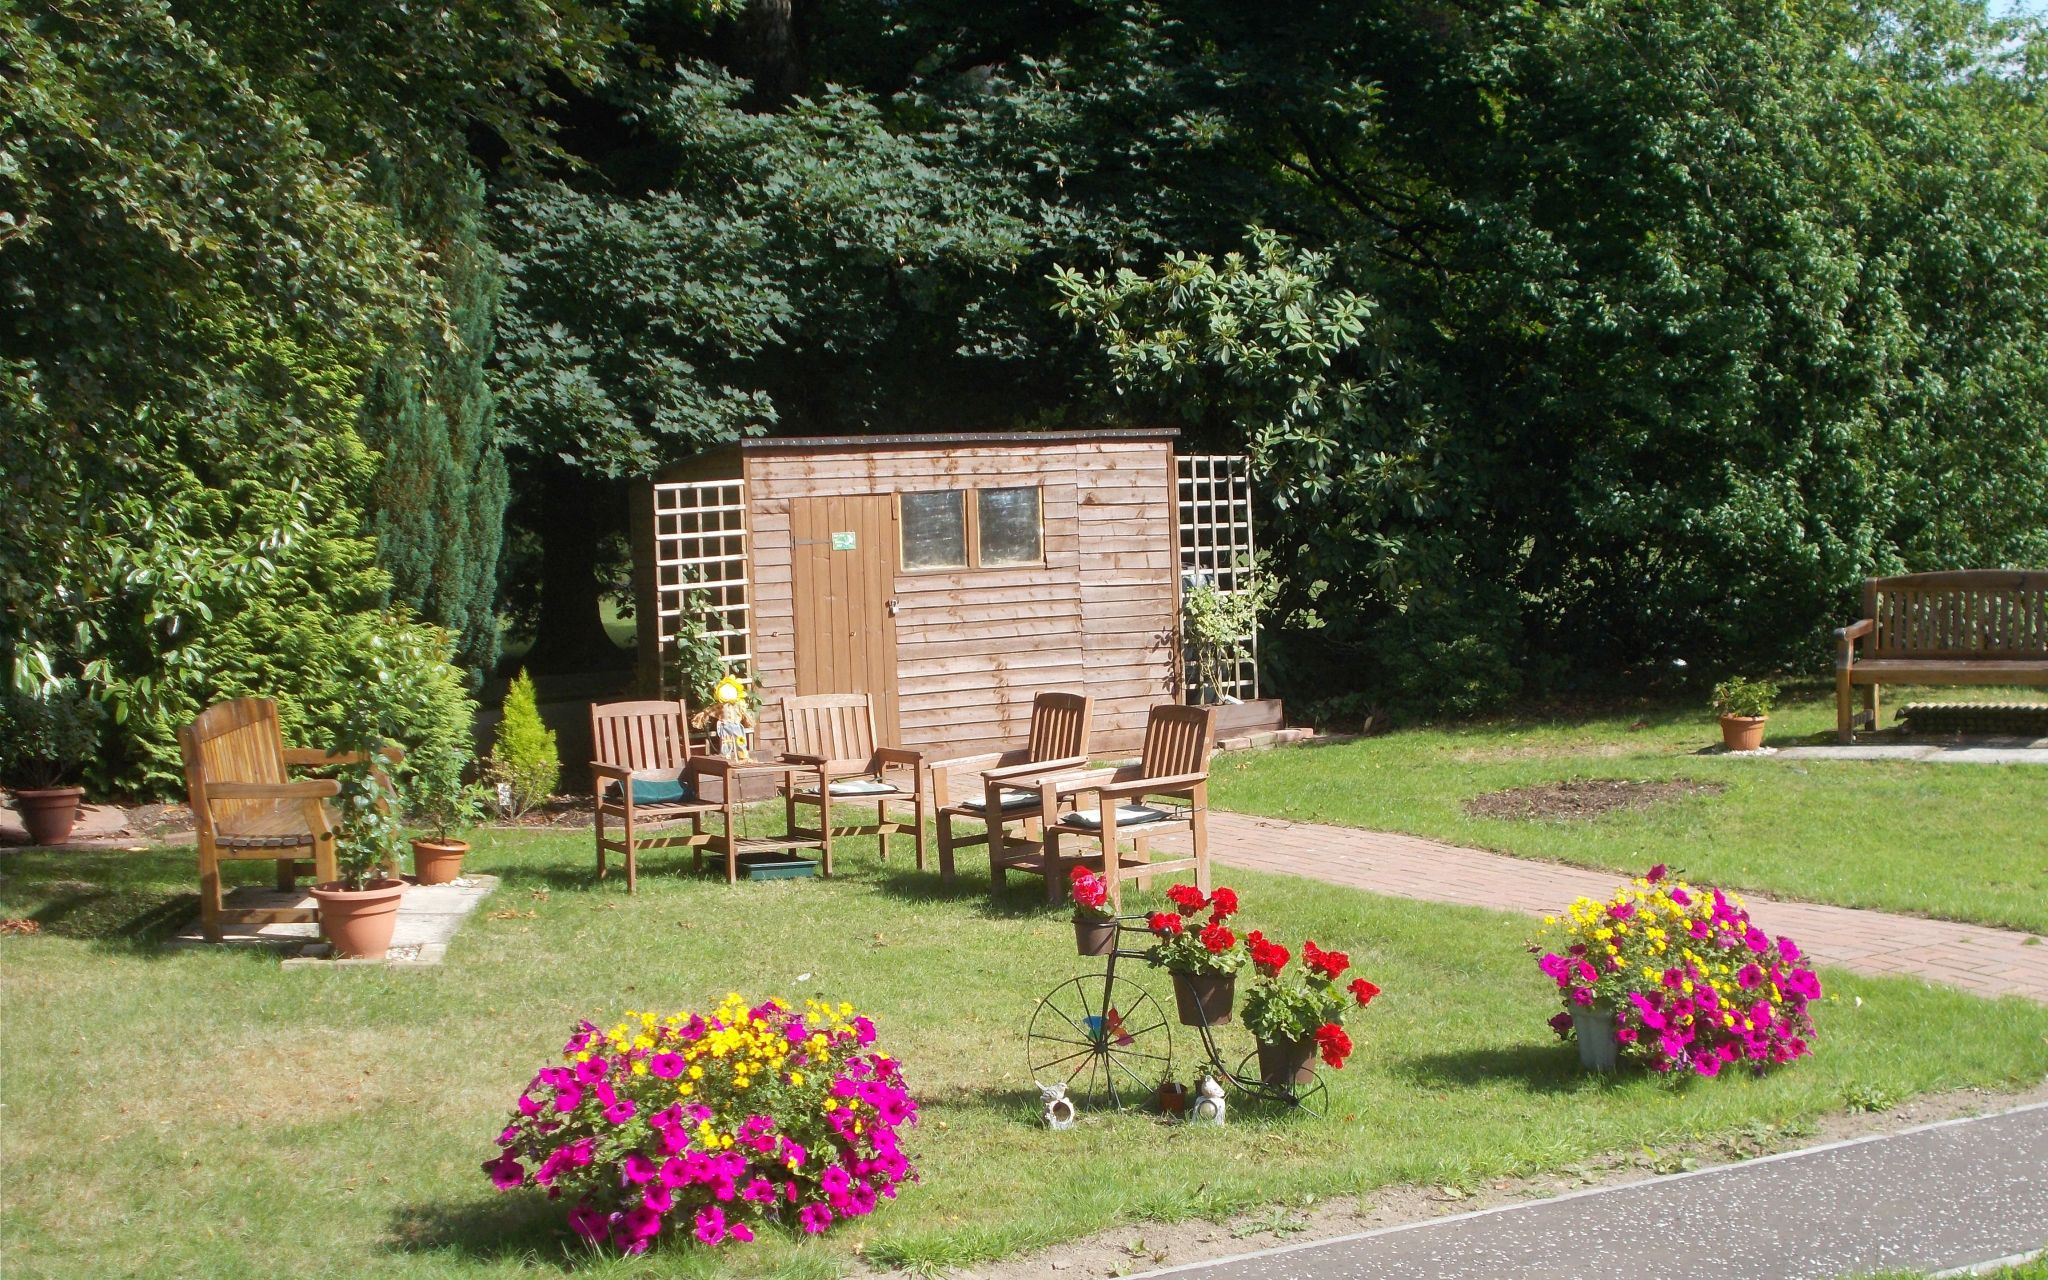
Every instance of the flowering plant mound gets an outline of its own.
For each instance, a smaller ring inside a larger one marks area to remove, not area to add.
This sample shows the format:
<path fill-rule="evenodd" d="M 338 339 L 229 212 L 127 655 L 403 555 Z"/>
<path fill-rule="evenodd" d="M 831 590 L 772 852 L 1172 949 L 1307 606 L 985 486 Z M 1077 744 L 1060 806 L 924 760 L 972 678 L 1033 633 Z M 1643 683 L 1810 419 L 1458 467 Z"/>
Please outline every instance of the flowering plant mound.
<path fill-rule="evenodd" d="M 1740 897 L 1671 880 L 1662 864 L 1623 886 L 1606 902 L 1580 897 L 1563 918 L 1548 916 L 1538 964 L 1563 995 L 1566 1011 L 1551 1019 L 1551 1026 L 1566 1039 L 1573 1035 L 1572 1009 L 1603 1007 L 1614 1011 L 1620 1051 L 1654 1070 L 1713 1076 L 1738 1061 L 1758 1071 L 1807 1055 L 1813 1028 L 1808 1006 L 1822 995 L 1819 980 L 1790 938 L 1772 939 L 1751 921 Z"/>
<path fill-rule="evenodd" d="M 757 1224 L 779 1223 L 817 1234 L 836 1221 L 867 1215 L 915 1174 L 899 1145 L 899 1131 L 916 1122 L 917 1110 L 894 1059 L 874 1047 L 875 1026 L 848 1006 L 809 1001 L 801 1013 L 774 999 L 752 1007 L 734 993 L 711 1014 L 633 1012 L 607 1032 L 585 1020 L 564 1045 L 561 1064 L 541 1069 L 521 1094 L 510 1122 L 498 1137 L 500 1154 L 482 1167 L 502 1191 L 532 1184 L 570 1202 L 568 1224 L 588 1241 L 639 1254 L 667 1229 L 709 1245 L 753 1241 Z"/>
<path fill-rule="evenodd" d="M 1087 921 L 1104 921 L 1113 918 L 1107 908 L 1108 886 L 1104 877 L 1084 866 L 1075 866 L 1070 873 L 1071 886 L 1070 893 L 1075 906 L 1075 919 Z"/>
<path fill-rule="evenodd" d="M 1326 1065 L 1340 1070 L 1354 1047 L 1342 1024 L 1349 1009 L 1367 1007 L 1381 988 L 1360 976 L 1341 988 L 1337 984 L 1351 962 L 1346 953 L 1321 950 L 1311 939 L 1303 943 L 1301 964 L 1288 971 L 1291 956 L 1287 949 L 1253 930 L 1246 937 L 1249 959 L 1259 979 L 1244 1005 L 1244 1023 L 1258 1040 L 1272 1044 L 1313 1038 Z"/>
<path fill-rule="evenodd" d="M 1147 926 L 1160 940 L 1149 956 L 1150 962 L 1172 972 L 1201 975 L 1229 975 L 1238 972 L 1247 958 L 1234 931 L 1225 922 L 1238 911 L 1238 896 L 1233 890 L 1220 886 L 1206 896 L 1194 885 L 1176 884 L 1167 890 L 1167 897 L 1177 910 L 1150 914 Z M 1206 909 L 1210 915 L 1204 924 L 1195 920 Z"/>

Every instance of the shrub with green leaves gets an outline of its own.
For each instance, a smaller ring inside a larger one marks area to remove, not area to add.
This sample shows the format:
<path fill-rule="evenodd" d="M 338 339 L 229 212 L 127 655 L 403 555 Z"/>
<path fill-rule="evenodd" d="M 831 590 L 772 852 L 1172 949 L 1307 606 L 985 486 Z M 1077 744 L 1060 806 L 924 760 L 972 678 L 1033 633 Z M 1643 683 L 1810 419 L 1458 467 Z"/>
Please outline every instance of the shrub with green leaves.
<path fill-rule="evenodd" d="M 1779 690 L 1777 684 L 1770 681 L 1733 677 L 1716 685 L 1713 691 L 1713 707 L 1719 715 L 1739 717 L 1767 717 L 1774 706 Z"/>
<path fill-rule="evenodd" d="M 559 784 L 561 771 L 556 734 L 545 726 L 538 712 L 536 691 L 530 676 L 523 669 L 510 683 L 492 757 L 493 776 L 510 785 L 515 816 L 522 815 L 550 798 Z"/>
<path fill-rule="evenodd" d="M 61 786 L 75 781 L 97 748 L 99 713 L 85 690 L 74 681 L 61 681 L 33 694 L 10 689 L 0 696 L 0 780 L 18 788 L 41 789 Z"/>

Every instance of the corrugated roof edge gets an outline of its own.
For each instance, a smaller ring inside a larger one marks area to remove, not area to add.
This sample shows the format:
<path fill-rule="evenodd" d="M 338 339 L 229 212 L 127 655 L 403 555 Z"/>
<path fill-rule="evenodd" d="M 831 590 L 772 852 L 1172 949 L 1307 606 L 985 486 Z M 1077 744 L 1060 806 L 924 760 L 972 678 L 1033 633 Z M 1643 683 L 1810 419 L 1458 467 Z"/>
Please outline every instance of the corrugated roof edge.
<path fill-rule="evenodd" d="M 1177 428 L 1105 428 L 1092 430 L 1075 429 L 1033 432 L 985 432 L 789 437 L 754 437 L 723 445 L 662 468 L 662 474 L 737 452 L 744 452 L 943 447 L 1020 446 L 1126 440 L 1176 440 L 1180 433 Z"/>

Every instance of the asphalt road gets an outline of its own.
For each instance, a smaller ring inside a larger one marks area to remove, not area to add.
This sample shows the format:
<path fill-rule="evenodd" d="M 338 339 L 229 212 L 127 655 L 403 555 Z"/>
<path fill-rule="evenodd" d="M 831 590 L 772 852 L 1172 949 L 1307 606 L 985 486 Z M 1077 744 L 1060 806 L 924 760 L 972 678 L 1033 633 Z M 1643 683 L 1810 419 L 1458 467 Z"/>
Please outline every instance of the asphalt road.
<path fill-rule="evenodd" d="M 1937 1272 L 2048 1248 L 2048 1103 L 1998 1114 L 1942 1123 L 1608 1189 L 1600 1189 L 1145 1274 L 1182 1280 L 1359 1280 L 1471 1277 L 1476 1280 L 1575 1280 L 1582 1277 L 1640 1277 L 1658 1280 L 1828 1280 L 1890 1270 Z"/>

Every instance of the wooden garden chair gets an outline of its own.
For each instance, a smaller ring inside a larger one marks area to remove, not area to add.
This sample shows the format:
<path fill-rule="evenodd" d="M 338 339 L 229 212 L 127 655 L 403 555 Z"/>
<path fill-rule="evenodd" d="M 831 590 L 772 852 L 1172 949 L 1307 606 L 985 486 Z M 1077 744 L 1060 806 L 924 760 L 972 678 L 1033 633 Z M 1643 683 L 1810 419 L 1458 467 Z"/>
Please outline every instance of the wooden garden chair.
<path fill-rule="evenodd" d="M 1122 880 L 1139 879 L 1142 888 L 1155 873 L 1193 870 L 1197 887 L 1206 893 L 1210 887 L 1206 823 L 1206 795 L 1214 726 L 1215 708 L 1164 704 L 1151 707 L 1139 763 L 1041 780 L 1039 814 L 1045 832 L 1041 856 L 1012 862 L 1045 875 L 1048 900 L 1057 901 L 1066 888 L 1067 859 L 1061 845 L 1082 841 L 1098 842 L 1101 853 L 1071 858 L 1075 864 L 1100 862 L 1108 884 L 1112 911 L 1120 909 Z M 1151 860 L 1160 838 L 1183 833 L 1190 837 L 1190 854 L 1165 861 Z M 1079 797 L 1093 794 L 1095 807 L 1079 807 Z M 1134 847 L 1128 858 L 1119 847 L 1127 837 Z M 1071 812 L 1059 812 L 1065 803 L 1075 803 Z"/>
<path fill-rule="evenodd" d="M 1026 836 L 1037 834 L 1040 814 L 1036 781 L 1045 774 L 1087 765 L 1092 716 L 1092 697 L 1055 691 L 1035 694 L 1026 745 L 1017 749 L 930 762 L 930 768 L 942 880 L 951 881 L 955 875 L 955 850 L 979 844 L 989 845 L 993 885 L 1004 883 L 1007 853 L 1006 829 L 1015 822 L 1024 825 Z M 969 771 L 981 772 L 980 793 L 953 801 L 950 795 L 951 775 Z M 983 823 L 985 830 L 980 836 L 955 833 L 955 820 Z"/>
<path fill-rule="evenodd" d="M 831 840 L 836 836 L 877 835 L 881 857 L 886 861 L 890 834 L 914 834 L 916 865 L 922 871 L 926 864 L 925 820 L 930 803 L 929 773 L 921 752 L 878 745 L 871 696 L 865 693 L 790 696 L 780 701 L 787 747 L 783 760 L 819 769 L 824 788 L 783 785 L 789 832 L 818 839 L 827 873 L 831 867 Z M 832 804 L 871 804 L 877 808 L 875 824 L 835 827 L 830 819 Z M 801 805 L 819 809 L 817 828 L 800 827 L 796 812 Z M 890 805 L 909 802 L 913 817 L 909 824 L 889 816 Z"/>
<path fill-rule="evenodd" d="M 328 767 L 364 762 L 364 755 L 284 747 L 276 704 L 265 698 L 241 698 L 214 704 L 178 732 L 197 838 L 200 879 L 200 919 L 203 936 L 212 943 L 222 941 L 222 924 L 317 923 L 317 909 L 311 907 L 225 908 L 219 864 L 234 860 L 275 860 L 279 890 L 294 890 L 298 876 L 311 875 L 317 885 L 338 879 L 333 817 L 324 801 L 339 794 L 340 782 L 330 778 L 290 781 L 287 768 Z M 373 771 L 389 795 L 390 779 L 379 769 Z M 395 879 L 401 871 L 394 860 L 386 864 L 386 873 Z M 391 760 L 403 758 L 395 747 L 383 753 Z"/>
<path fill-rule="evenodd" d="M 643 849 L 685 847 L 695 849 L 695 867 L 701 871 L 704 848 L 717 838 L 704 830 L 703 815 L 724 810 L 729 782 L 724 758 L 693 751 L 689 736 L 687 706 L 681 701 L 657 700 L 592 704 L 591 715 L 593 748 L 592 773 L 597 874 L 606 877 L 609 852 L 624 854 L 628 892 L 637 892 L 637 855 Z M 622 831 L 616 839 L 607 835 L 607 817 L 618 819 Z M 687 834 L 676 828 L 687 821 Z"/>

